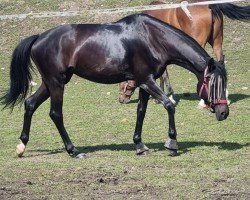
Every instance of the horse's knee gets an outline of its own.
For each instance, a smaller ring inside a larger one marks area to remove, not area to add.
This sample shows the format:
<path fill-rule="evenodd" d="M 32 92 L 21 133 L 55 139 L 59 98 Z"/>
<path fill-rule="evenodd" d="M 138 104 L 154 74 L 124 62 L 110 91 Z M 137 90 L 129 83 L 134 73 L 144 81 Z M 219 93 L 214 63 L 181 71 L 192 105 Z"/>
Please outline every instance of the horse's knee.
<path fill-rule="evenodd" d="M 33 114 L 36 108 L 35 109 L 35 105 L 34 101 L 33 103 L 31 99 L 27 99 L 24 104 L 25 106 L 25 110 L 26 114 L 31 115 Z"/>
<path fill-rule="evenodd" d="M 54 110 L 51 110 L 49 116 L 50 114 L 50 117 L 55 123 L 60 121 L 62 118 L 62 117 L 59 113 Z"/>

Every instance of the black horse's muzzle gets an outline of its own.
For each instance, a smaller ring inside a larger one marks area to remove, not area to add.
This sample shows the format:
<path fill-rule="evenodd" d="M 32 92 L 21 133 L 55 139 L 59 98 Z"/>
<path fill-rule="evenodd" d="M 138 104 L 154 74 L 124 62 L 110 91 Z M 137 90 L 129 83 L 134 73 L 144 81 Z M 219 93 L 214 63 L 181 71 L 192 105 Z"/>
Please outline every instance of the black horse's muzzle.
<path fill-rule="evenodd" d="M 216 115 L 217 120 L 220 121 L 227 119 L 227 118 L 229 114 L 229 108 L 227 104 L 219 104 L 214 106 L 212 107 L 214 108 L 211 107 L 214 111 Z"/>

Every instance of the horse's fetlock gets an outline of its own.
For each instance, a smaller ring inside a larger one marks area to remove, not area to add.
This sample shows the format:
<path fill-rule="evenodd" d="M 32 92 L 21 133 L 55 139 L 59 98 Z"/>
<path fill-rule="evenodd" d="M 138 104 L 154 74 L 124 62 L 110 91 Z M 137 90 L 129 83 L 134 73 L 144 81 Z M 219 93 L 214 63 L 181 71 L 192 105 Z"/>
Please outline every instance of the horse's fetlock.
<path fill-rule="evenodd" d="M 141 137 L 137 136 L 136 135 L 133 139 L 134 143 L 137 144 L 142 142 L 142 141 Z"/>
<path fill-rule="evenodd" d="M 176 131 L 172 130 L 169 130 L 168 134 L 170 138 L 171 139 L 177 140 L 176 139 L 177 134 Z"/>
<path fill-rule="evenodd" d="M 28 145 L 27 144 L 29 140 L 29 137 L 27 135 L 23 135 L 19 137 L 21 138 L 20 139 L 24 145 Z"/>
<path fill-rule="evenodd" d="M 70 144 L 66 146 L 66 151 L 70 154 L 72 154 L 74 151 L 75 147 L 71 144 Z"/>

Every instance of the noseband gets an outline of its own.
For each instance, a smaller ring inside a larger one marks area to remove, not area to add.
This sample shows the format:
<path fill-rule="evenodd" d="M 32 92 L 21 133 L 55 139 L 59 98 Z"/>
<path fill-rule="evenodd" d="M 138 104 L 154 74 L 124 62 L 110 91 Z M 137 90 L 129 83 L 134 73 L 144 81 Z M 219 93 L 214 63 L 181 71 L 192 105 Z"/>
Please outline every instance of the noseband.
<path fill-rule="evenodd" d="M 199 97 L 201 98 L 202 93 L 205 89 L 205 91 L 207 94 L 208 96 L 209 92 L 209 86 L 208 88 L 209 80 L 210 79 L 208 75 L 208 65 L 205 69 L 204 73 L 204 77 L 202 85 L 199 92 Z M 226 104 L 226 105 L 228 104 L 227 99 L 213 99 L 215 100 L 208 101 L 208 106 L 210 107 L 214 107 L 214 106 L 222 104 Z"/>

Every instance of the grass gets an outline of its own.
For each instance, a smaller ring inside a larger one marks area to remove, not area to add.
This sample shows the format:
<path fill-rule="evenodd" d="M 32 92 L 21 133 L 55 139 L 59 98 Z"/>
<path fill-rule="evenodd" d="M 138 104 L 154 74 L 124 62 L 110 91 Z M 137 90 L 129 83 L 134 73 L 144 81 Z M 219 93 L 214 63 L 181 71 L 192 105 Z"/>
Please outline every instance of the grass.
<path fill-rule="evenodd" d="M 118 86 L 97 84 L 74 76 L 66 88 L 64 102 L 64 119 L 66 127 L 72 140 L 77 147 L 89 156 L 84 160 L 71 159 L 65 151 L 60 137 L 54 125 L 49 118 L 49 101 L 45 102 L 37 111 L 33 117 L 29 143 L 23 158 L 16 158 L 15 150 L 23 123 L 23 106 L 15 108 L 12 114 L 7 110 L 0 110 L 1 135 L 0 158 L 0 199 L 151 199 L 249 199 L 250 195 L 249 191 L 250 179 L 249 160 L 250 122 L 249 118 L 250 92 L 249 81 L 250 73 L 249 66 L 250 56 L 249 45 L 250 39 L 249 24 L 225 19 L 225 27 L 224 51 L 226 56 L 231 104 L 229 118 L 221 122 L 216 121 L 214 114 L 196 108 L 198 101 L 195 93 L 196 81 L 194 75 L 179 67 L 171 66 L 169 70 L 178 103 L 176 110 L 176 123 L 180 147 L 179 156 L 175 157 L 169 157 L 163 145 L 167 135 L 168 122 L 166 110 L 161 106 L 150 100 L 143 128 L 143 140 L 151 150 L 148 156 L 139 157 L 135 155 L 132 139 L 135 123 L 138 90 L 133 97 L 134 103 L 122 105 L 117 102 Z M 9 64 L 12 51 L 20 39 L 32 34 L 41 32 L 62 23 L 76 23 L 114 21 L 122 15 L 108 16 L 85 16 L 70 18 L 62 18 L 27 20 L 0 21 L 1 32 L 0 45 L 0 90 L 8 89 L 9 80 Z M 85 5 L 79 1 L 72 1 L 71 5 L 62 1 L 48 1 L 18 1 L 19 7 L 16 7 L 16 1 L 1 1 L 1 14 L 20 13 L 32 10 L 37 11 L 58 10 L 62 4 L 67 9 L 72 5 L 79 5 L 81 9 L 92 5 L 97 8 L 101 7 L 128 6 L 146 4 L 150 1 L 86 1 Z M 191 97 L 184 97 L 183 92 L 191 92 Z M 34 75 L 34 80 L 39 83 L 40 79 L 38 75 Z M 39 87 L 35 85 L 33 92 Z"/>

